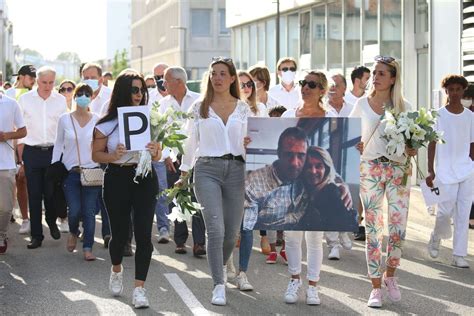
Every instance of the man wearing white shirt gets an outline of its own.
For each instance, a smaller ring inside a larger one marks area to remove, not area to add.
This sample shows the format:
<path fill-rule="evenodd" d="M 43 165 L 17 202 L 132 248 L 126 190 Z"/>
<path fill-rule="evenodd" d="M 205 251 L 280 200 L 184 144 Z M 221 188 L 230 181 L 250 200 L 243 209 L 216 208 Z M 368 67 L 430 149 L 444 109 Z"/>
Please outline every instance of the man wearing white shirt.
<path fill-rule="evenodd" d="M 148 105 L 152 105 L 154 102 L 159 101 L 168 95 L 168 92 L 167 92 L 163 82 L 165 69 L 166 70 L 168 67 L 168 65 L 160 62 L 160 63 L 155 64 L 153 71 L 154 78 L 156 83 L 156 89 L 152 90 L 149 94 L 149 98 Z"/>
<path fill-rule="evenodd" d="M 170 67 L 165 70 L 164 77 L 164 85 L 169 95 L 162 99 L 160 109 L 163 113 L 172 107 L 175 111 L 188 112 L 192 105 L 201 95 L 189 90 L 186 85 L 187 79 L 186 71 L 180 67 Z M 197 257 L 205 254 L 205 226 L 201 213 L 192 216 L 192 231 L 194 244 L 193 253 Z M 172 152 L 163 151 L 166 166 L 168 173 L 168 183 L 171 187 L 179 178 L 179 175 L 180 157 L 179 155 L 176 160 L 176 155 Z M 176 253 L 181 254 L 186 253 L 185 244 L 188 237 L 188 230 L 186 222 L 179 222 L 175 221 L 174 240 L 176 244 Z"/>
<path fill-rule="evenodd" d="M 345 94 L 344 99 L 346 103 L 350 104 L 355 105 L 358 99 L 365 95 L 367 84 L 370 77 L 370 70 L 364 66 L 361 66 L 354 68 L 351 74 L 351 79 L 353 86 L 352 90 Z"/>
<path fill-rule="evenodd" d="M 346 80 L 343 75 L 337 74 L 332 76 L 332 82 L 330 85 L 328 95 L 329 97 L 327 105 L 330 111 L 334 113 L 337 117 L 348 117 L 352 110 L 354 105 L 346 102 L 344 99 L 344 97 L 347 86 Z"/>
<path fill-rule="evenodd" d="M 353 86 L 352 90 L 345 94 L 344 98 L 345 102 L 354 106 L 361 97 L 365 96 L 366 90 L 370 76 L 370 70 L 366 67 L 361 66 L 355 67 L 351 74 L 351 79 Z M 359 199 L 359 206 L 358 210 L 359 214 L 359 231 L 356 233 L 354 233 L 354 240 L 365 241 L 365 226 L 361 225 L 363 208 L 361 201 Z"/>
<path fill-rule="evenodd" d="M 296 85 L 295 80 L 297 68 L 296 60 L 290 57 L 283 57 L 278 61 L 277 66 L 277 72 L 280 79 L 281 83 L 272 87 L 268 92 L 269 96 L 277 101 L 279 105 L 283 106 L 287 109 L 294 109 L 300 104 L 301 98 L 300 87 Z"/>
<path fill-rule="evenodd" d="M 46 221 L 50 229 L 51 235 L 54 239 L 60 239 L 60 233 L 56 224 L 56 215 L 51 208 L 51 202 L 46 197 L 46 187 L 45 176 L 47 167 L 50 165 L 57 129 L 57 123 L 61 115 L 67 112 L 67 106 L 65 97 L 54 91 L 53 92 L 56 74 L 55 70 L 49 67 L 41 67 L 37 72 L 38 79 L 37 80 L 38 88 L 25 94 L 20 97 L 19 102 L 24 119 L 25 124 L 29 131 L 28 135 L 21 141 L 24 145 L 22 158 L 24 162 L 27 181 L 31 227 L 31 241 L 27 248 L 32 249 L 40 247 L 44 238 L 42 227 L 42 202 L 44 201 L 46 211 L 45 213 Z"/>
<path fill-rule="evenodd" d="M 100 117 L 106 114 L 108 108 L 104 106 L 105 102 L 109 101 L 112 91 L 111 89 L 103 85 L 102 69 L 100 65 L 95 63 L 86 63 L 83 67 L 81 73 L 81 77 L 82 81 L 90 86 L 94 91 L 90 105 L 90 111 L 96 114 Z"/>
<path fill-rule="evenodd" d="M 14 99 L 0 95 L 0 254 L 4 254 L 7 249 L 7 238 L 6 234 L 8 229 L 8 225 L 12 212 L 14 204 L 15 175 L 16 171 L 15 151 L 12 140 L 21 138 L 26 136 L 27 132 L 24 124 L 19 105 Z"/>

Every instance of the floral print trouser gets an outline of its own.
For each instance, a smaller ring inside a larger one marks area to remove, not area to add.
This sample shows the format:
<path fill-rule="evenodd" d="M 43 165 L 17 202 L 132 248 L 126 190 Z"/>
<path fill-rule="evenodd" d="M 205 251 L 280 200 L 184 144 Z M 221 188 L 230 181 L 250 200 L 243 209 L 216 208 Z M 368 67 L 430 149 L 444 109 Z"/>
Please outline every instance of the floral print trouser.
<path fill-rule="evenodd" d="M 409 184 L 402 184 L 406 172 L 409 167 L 405 164 L 400 164 L 393 162 L 378 162 L 373 160 L 371 161 L 362 161 L 360 165 L 360 193 L 365 212 L 366 232 L 367 236 L 366 241 L 366 254 L 368 269 L 368 274 L 370 278 L 381 278 L 383 272 L 382 267 L 382 250 L 384 219 L 382 205 L 383 207 L 383 198 L 386 194 L 388 207 L 388 224 L 389 238 L 387 248 L 387 256 L 386 265 L 395 268 L 399 266 L 402 250 L 403 243 L 405 239 L 408 214 L 410 192 L 410 188 Z M 409 177 L 407 183 L 409 183 Z"/>

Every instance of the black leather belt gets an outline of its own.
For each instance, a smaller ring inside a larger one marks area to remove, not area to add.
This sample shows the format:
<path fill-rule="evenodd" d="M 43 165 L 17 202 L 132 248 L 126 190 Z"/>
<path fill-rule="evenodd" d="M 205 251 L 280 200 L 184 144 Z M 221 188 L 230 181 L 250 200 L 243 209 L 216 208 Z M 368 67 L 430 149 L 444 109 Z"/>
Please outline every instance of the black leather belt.
<path fill-rule="evenodd" d="M 227 154 L 219 157 L 214 157 L 217 158 L 223 159 L 226 160 L 235 160 L 240 161 L 244 163 L 245 163 L 245 161 L 242 155 L 235 156 L 231 154 Z"/>
<path fill-rule="evenodd" d="M 36 145 L 34 146 L 26 145 L 32 148 L 37 149 L 42 151 L 46 151 L 54 149 L 53 148 L 53 146 L 38 146 Z"/>
<path fill-rule="evenodd" d="M 70 172 L 79 173 L 81 173 L 81 168 L 79 166 L 75 166 L 71 168 Z"/>

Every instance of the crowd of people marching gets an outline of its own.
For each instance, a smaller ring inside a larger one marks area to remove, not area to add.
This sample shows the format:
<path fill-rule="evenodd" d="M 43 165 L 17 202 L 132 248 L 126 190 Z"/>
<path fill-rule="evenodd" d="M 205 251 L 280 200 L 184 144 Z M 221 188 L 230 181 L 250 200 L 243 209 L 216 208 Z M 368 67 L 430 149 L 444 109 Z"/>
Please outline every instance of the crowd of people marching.
<path fill-rule="evenodd" d="M 400 301 L 401 295 L 395 275 L 400 263 L 406 233 L 410 196 L 410 183 L 402 180 L 411 170 L 408 157 L 417 155 L 417 150 L 407 146 L 402 156 L 388 154 L 382 117 L 387 107 L 397 114 L 415 109 L 403 98 L 400 66 L 396 60 L 387 56 L 376 56 L 372 71 L 361 65 L 351 72 L 351 91 L 343 74 L 328 75 L 318 70 L 299 72 L 296 60 L 290 57 L 279 59 L 276 72 L 281 83 L 272 86 L 268 68 L 262 64 L 238 72 L 230 58 L 214 57 L 202 82 L 200 95 L 187 87 L 187 73 L 183 68 L 159 63 L 153 68 L 153 75 L 145 76 L 132 69 L 125 69 L 114 79 L 113 90 L 107 86 L 112 76 L 95 63 L 85 63 L 80 70 L 80 84 L 66 79 L 57 86 L 54 68 L 25 65 L 18 70 L 13 86 L 5 84 L 0 99 L 0 254 L 6 254 L 8 245 L 7 232 L 16 200 L 22 217 L 19 234 L 31 234 L 27 249 L 41 248 L 44 237 L 42 221 L 43 208 L 52 239 L 61 239 L 61 232 L 68 233 L 66 250 L 73 253 L 82 238 L 83 258 L 88 262 L 96 259 L 93 253 L 96 216 L 101 213 L 103 245 L 109 249 L 111 261 L 109 288 L 113 296 L 120 296 L 123 290 L 123 256 L 135 256 L 135 281 L 132 303 L 136 308 L 149 307 L 145 285 L 153 250 L 152 227 L 156 215 L 158 244 L 169 244 L 172 230 L 176 254 L 187 254 L 188 227 L 186 222 L 170 222 L 168 218 L 169 206 L 160 192 L 171 186 L 181 186 L 192 169 L 195 197 L 204 209 L 192 216 L 193 256 L 207 256 L 214 285 L 211 302 L 215 305 L 226 305 L 226 282 L 232 280 L 241 291 L 252 291 L 253 287 L 247 275 L 253 243 L 253 226 L 250 209 L 259 212 L 270 206 L 271 198 L 258 199 L 258 185 L 269 185 L 274 198 L 286 190 L 285 183 L 304 173 L 317 187 L 323 180 L 334 184 L 337 202 L 344 208 L 352 207 L 353 201 L 344 186 L 338 185 L 330 156 L 322 149 L 308 146 L 306 136 L 296 131 L 280 136 L 277 160 L 252 180 L 246 180 L 245 150 L 251 140 L 247 135 L 247 118 L 252 117 L 359 117 L 362 123 L 362 137 L 356 148 L 360 151 L 360 183 L 359 230 L 355 232 L 279 231 L 260 231 L 260 247 L 270 265 L 280 258 L 287 264 L 290 279 L 283 298 L 287 304 L 297 303 L 302 286 L 302 239 L 306 241 L 307 275 L 306 304 L 320 305 L 318 287 L 323 257 L 323 239 L 326 239 L 329 260 L 340 260 L 340 249 L 352 249 L 352 240 L 366 240 L 367 271 L 372 284 L 367 305 L 381 308 L 383 285 L 391 301 Z M 449 188 L 450 198 L 438 205 L 436 223 L 427 246 L 430 257 L 438 257 L 441 240 L 453 236 L 453 266 L 468 269 L 467 254 L 468 229 L 474 227 L 474 213 L 472 208 L 474 181 L 474 87 L 461 75 L 447 75 L 440 84 L 447 96 L 446 104 L 440 109 L 436 129 L 443 132 L 444 144 L 429 143 L 427 185 L 433 188 L 435 180 Z M 184 124 L 186 136 L 183 156 L 152 141 L 147 146 L 153 161 L 152 173 L 138 180 L 134 179 L 138 158 L 119 141 L 118 108 L 125 106 L 152 106 L 157 100 L 164 114 L 169 108 L 193 114 Z M 84 181 L 84 170 L 104 171 L 102 186 L 87 185 Z M 384 261 L 382 245 L 384 220 L 388 222 L 388 244 Z M 233 264 L 233 253 L 236 243 L 240 245 L 238 270 Z M 311 172 L 320 172 L 323 176 L 310 178 Z M 383 207 L 384 195 L 389 203 L 386 211 Z M 135 254 L 131 246 L 133 236 L 136 244 Z M 304 75 L 297 81 L 297 73 Z"/>

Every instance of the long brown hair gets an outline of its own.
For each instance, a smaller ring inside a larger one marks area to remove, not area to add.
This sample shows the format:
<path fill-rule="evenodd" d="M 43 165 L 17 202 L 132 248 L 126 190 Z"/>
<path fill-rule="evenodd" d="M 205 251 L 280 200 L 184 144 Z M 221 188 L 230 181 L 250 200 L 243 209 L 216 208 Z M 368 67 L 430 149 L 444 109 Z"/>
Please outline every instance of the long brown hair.
<path fill-rule="evenodd" d="M 203 79 L 203 82 L 208 82 L 203 93 L 203 99 L 201 103 L 200 110 L 200 116 L 203 118 L 209 118 L 209 108 L 214 98 L 214 90 L 211 81 L 212 67 L 217 64 L 222 64 L 227 66 L 230 75 L 235 77 L 234 82 L 230 86 L 230 93 L 235 99 L 240 99 L 240 95 L 239 82 L 236 69 L 231 59 L 223 58 L 219 58 L 212 61 L 209 67 L 209 69 L 206 75 Z"/>
<path fill-rule="evenodd" d="M 239 81 L 241 76 L 244 76 L 248 78 L 250 83 L 251 81 L 252 83 L 252 91 L 249 97 L 246 101 L 246 102 L 249 106 L 252 112 L 256 115 L 258 114 L 257 99 L 257 97 L 255 83 L 251 76 L 248 72 L 243 71 L 239 71 L 238 73 Z"/>

